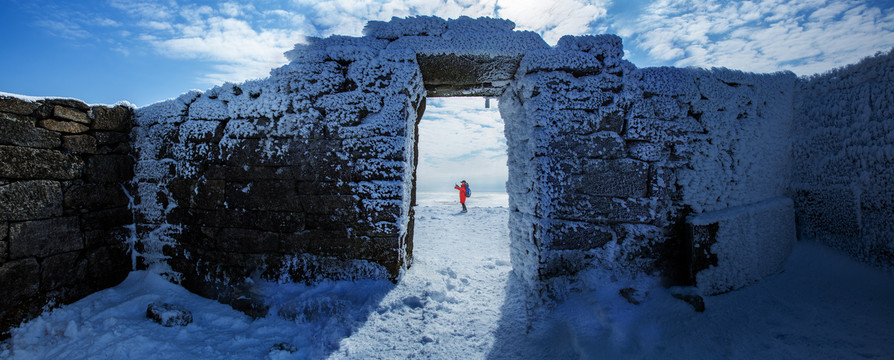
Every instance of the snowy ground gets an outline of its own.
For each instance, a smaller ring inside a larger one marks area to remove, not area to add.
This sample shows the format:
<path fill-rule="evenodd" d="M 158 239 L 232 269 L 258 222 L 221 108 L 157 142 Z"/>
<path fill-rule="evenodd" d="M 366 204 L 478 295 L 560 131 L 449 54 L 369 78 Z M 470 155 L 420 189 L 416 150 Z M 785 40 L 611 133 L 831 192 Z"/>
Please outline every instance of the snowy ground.
<path fill-rule="evenodd" d="M 530 324 L 525 319 L 523 292 L 509 270 L 506 197 L 482 195 L 469 199 L 470 213 L 459 214 L 457 201 L 430 194 L 420 194 L 413 265 L 396 286 L 387 281 L 331 282 L 312 287 L 268 284 L 274 306 L 268 317 L 254 320 L 216 302 L 198 297 L 147 272 L 133 272 L 123 284 L 46 313 L 14 330 L 12 339 L 0 345 L 0 358 L 23 359 L 301 359 L 305 358 L 362 359 L 476 359 L 729 358 L 894 359 L 894 278 L 813 243 L 800 241 L 781 272 L 745 289 L 705 299 L 707 312 L 695 313 L 690 305 L 672 297 L 666 289 L 654 289 L 640 296 L 642 303 L 634 306 L 617 294 L 626 284 L 603 282 L 597 274 L 589 274 L 583 280 L 595 289 L 574 294 Z M 192 311 L 195 321 L 186 327 L 165 328 L 144 318 L 148 303 L 161 300 L 181 305 Z M 283 342 L 295 345 L 297 352 L 270 349 Z"/>

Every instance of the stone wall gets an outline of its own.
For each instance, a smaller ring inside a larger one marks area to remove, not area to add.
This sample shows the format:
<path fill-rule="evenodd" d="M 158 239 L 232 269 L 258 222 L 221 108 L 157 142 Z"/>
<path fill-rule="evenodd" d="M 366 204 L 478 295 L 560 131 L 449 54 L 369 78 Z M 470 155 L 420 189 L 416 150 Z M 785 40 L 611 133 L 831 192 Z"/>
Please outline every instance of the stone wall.
<path fill-rule="evenodd" d="M 264 313 L 263 294 L 251 285 L 259 281 L 314 282 L 323 279 L 385 278 L 395 280 L 410 263 L 412 252 L 413 211 L 416 158 L 416 127 L 425 105 L 422 71 L 416 57 L 422 55 L 432 62 L 456 48 L 459 55 L 483 53 L 503 58 L 518 58 L 526 46 L 546 47 L 535 33 L 512 31 L 513 23 L 503 20 L 462 18 L 455 20 L 424 18 L 410 24 L 372 22 L 366 30 L 368 36 L 315 39 L 286 53 L 292 63 L 272 71 L 270 78 L 185 94 L 177 99 L 138 109 L 135 135 L 138 158 L 136 165 L 138 254 L 142 265 L 166 274 L 198 294 L 225 302 L 254 314 Z M 473 88 L 493 88 L 503 72 L 482 71 L 449 91 L 463 91 Z M 463 74 L 429 71 L 444 82 Z M 492 37 L 480 37 L 474 30 L 490 33 Z M 481 57 L 476 57 L 483 64 L 490 63 Z"/>
<path fill-rule="evenodd" d="M 130 156 L 129 135 L 133 112 L 130 107 L 89 106 L 79 101 L 63 99 L 23 99 L 0 95 L 0 339 L 9 328 L 38 315 L 46 305 L 71 303 L 91 293 L 117 284 L 124 279 L 131 268 L 131 257 L 127 252 L 127 241 L 131 233 L 128 227 L 133 221 L 127 190 L 133 175 L 133 162 Z"/>
<path fill-rule="evenodd" d="M 894 94 L 894 50 L 864 60 L 857 64 L 805 79 L 799 83 L 799 92 L 795 102 L 795 159 L 793 188 L 801 238 L 816 240 L 847 253 L 859 260 L 894 273 L 894 184 Z"/>
<path fill-rule="evenodd" d="M 323 279 L 396 278 L 412 256 L 412 187 L 410 183 L 415 171 L 415 128 L 424 106 L 421 76 L 413 54 L 384 50 L 389 41 L 365 38 L 313 39 L 311 44 L 291 51 L 292 63 L 272 71 L 270 78 L 236 85 L 229 84 L 201 93 L 195 92 L 136 111 L 138 126 L 134 129 L 139 157 L 136 165 L 138 252 L 145 266 L 157 268 L 200 295 L 220 300 L 254 314 L 264 313 L 263 298 L 251 286 L 258 281 L 313 282 Z"/>
<path fill-rule="evenodd" d="M 791 98 L 795 79 L 792 73 L 757 75 L 720 69 L 710 70 L 659 68 L 638 69 L 622 58 L 621 39 L 612 35 L 562 38 L 553 49 L 530 51 L 524 56 L 514 83 L 501 99 L 500 109 L 506 123 L 509 157 L 510 225 L 513 267 L 532 289 L 562 291 L 567 276 L 586 268 L 604 269 L 615 277 L 649 274 L 661 276 L 668 284 L 696 284 L 708 295 L 743 286 L 778 269 L 795 240 L 791 201 L 769 201 L 787 197 L 790 177 Z M 750 208 L 769 208 L 785 216 L 765 224 L 750 219 Z M 720 227 L 719 233 L 698 232 L 698 226 Z M 755 261 L 744 262 L 740 259 L 750 253 L 764 255 Z"/>
<path fill-rule="evenodd" d="M 534 33 L 513 31 L 514 24 L 504 20 L 416 18 L 369 23 L 363 37 L 315 38 L 287 53 L 292 63 L 272 71 L 270 78 L 194 92 L 137 111 L 136 146 L 139 156 L 136 166 L 138 251 L 140 261 L 200 294 L 227 302 L 257 297 L 252 286 L 258 279 L 312 282 L 322 278 L 397 277 L 411 258 L 416 126 L 424 107 L 425 87 L 435 95 L 492 95 L 500 92 L 509 150 L 512 256 L 515 270 L 534 290 L 559 284 L 586 267 L 604 269 L 616 276 L 658 275 L 673 283 L 697 283 L 711 294 L 746 285 L 774 270 L 790 251 L 794 226 L 791 216 L 775 221 L 765 242 L 752 242 L 761 221 L 753 212 L 791 213 L 791 201 L 786 201 L 789 180 L 792 74 L 753 75 L 734 71 L 661 68 L 638 69 L 624 59 L 620 38 L 612 35 L 563 38 L 551 49 Z M 739 256 L 748 251 L 773 253 L 755 262 L 741 262 Z M 235 306 L 263 310 L 251 302 Z"/>

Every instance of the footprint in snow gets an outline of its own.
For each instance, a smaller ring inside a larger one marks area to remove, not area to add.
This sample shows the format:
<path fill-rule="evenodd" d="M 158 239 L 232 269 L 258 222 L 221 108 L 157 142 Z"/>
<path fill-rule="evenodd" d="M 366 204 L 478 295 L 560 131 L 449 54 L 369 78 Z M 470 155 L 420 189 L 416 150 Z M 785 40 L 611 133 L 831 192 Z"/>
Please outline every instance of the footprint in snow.
<path fill-rule="evenodd" d="M 456 273 L 450 268 L 448 267 L 449 268 L 445 268 L 438 271 L 441 275 L 444 275 L 449 277 L 453 279 L 456 279 L 457 277 Z"/>
<path fill-rule="evenodd" d="M 424 305 L 422 301 L 419 297 L 415 296 L 411 296 L 404 298 L 402 301 L 404 305 L 413 309 L 417 309 L 423 307 Z"/>

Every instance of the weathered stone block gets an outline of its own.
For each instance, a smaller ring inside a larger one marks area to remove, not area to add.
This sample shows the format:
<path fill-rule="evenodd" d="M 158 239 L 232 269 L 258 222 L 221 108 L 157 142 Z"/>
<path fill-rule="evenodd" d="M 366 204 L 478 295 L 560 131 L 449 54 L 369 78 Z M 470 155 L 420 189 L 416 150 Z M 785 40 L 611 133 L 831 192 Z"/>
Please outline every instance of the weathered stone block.
<path fill-rule="evenodd" d="M 129 200 L 122 187 L 117 184 L 76 184 L 68 187 L 64 194 L 64 199 L 63 203 L 66 209 L 89 210 L 96 210 L 120 207 L 127 207 Z"/>
<path fill-rule="evenodd" d="M 57 151 L 7 146 L 0 145 L 0 178 L 25 179 L 72 179 L 80 177 L 83 167 L 83 163 L 77 156 L 67 155 Z"/>
<path fill-rule="evenodd" d="M 57 147 L 60 143 L 60 136 L 58 133 L 41 128 L 35 126 L 35 121 L 29 118 L 24 118 L 0 112 L 0 145 L 13 145 L 47 149 Z"/>
<path fill-rule="evenodd" d="M 1 325 L 8 325 L 7 320 L 14 320 L 6 318 L 10 315 L 8 312 L 11 308 L 19 306 L 23 301 L 27 301 L 38 294 L 40 287 L 41 274 L 39 265 L 36 259 L 31 258 L 8 262 L 0 266 L 0 305 L 0 317 L 3 321 L 0 325 L 0 331 L 6 331 Z"/>
<path fill-rule="evenodd" d="M 283 238 L 281 233 L 258 230 L 237 228 L 223 228 L 201 227 L 202 234 L 208 238 L 201 242 L 203 249 L 229 252 L 262 254 L 267 253 L 276 253 L 284 251 Z"/>
<path fill-rule="evenodd" d="M 58 216 L 63 214 L 62 201 L 62 191 L 59 182 L 46 180 L 37 180 L 33 181 L 18 181 L 0 187 L 0 221 L 16 221 L 40 219 Z"/>
<path fill-rule="evenodd" d="M 103 106 L 95 106 L 90 109 L 94 118 L 92 126 L 93 130 L 107 130 L 127 132 L 132 128 L 133 122 L 133 110 L 130 108 L 122 106 L 117 106 L 110 108 Z"/>
<path fill-rule="evenodd" d="M 85 180 L 92 182 L 109 183 L 121 183 L 130 181 L 134 176 L 134 161 L 130 156 L 124 155 L 97 155 L 88 158 L 86 164 L 85 175 Z"/>
<path fill-rule="evenodd" d="M 262 211 L 253 211 L 247 212 L 241 209 L 206 210 L 198 209 L 192 209 L 190 212 L 196 224 L 205 227 L 213 227 L 217 228 L 230 227 L 258 230 L 265 230 L 279 232 L 297 232 L 305 229 L 305 214 L 298 212 Z"/>
<path fill-rule="evenodd" d="M 62 143 L 65 150 L 78 153 L 93 154 L 97 152 L 97 140 L 93 136 L 87 135 L 71 135 L 62 137 Z"/>
<path fill-rule="evenodd" d="M 41 104 L 34 102 L 26 101 L 13 97 L 4 96 L 0 96 L 0 108 L 5 112 L 11 113 L 19 115 L 31 115 Z"/>
<path fill-rule="evenodd" d="M 130 139 L 128 133 L 109 131 L 97 131 L 93 133 L 98 145 L 108 145 L 120 143 L 124 143 L 129 142 Z"/>
<path fill-rule="evenodd" d="M 61 119 L 89 125 L 91 120 L 88 118 L 86 113 L 70 108 L 58 105 L 54 107 L 53 112 L 53 116 L 59 119 Z"/>
<path fill-rule="evenodd" d="M 284 180 L 259 180 L 247 184 L 231 182 L 227 183 L 226 192 L 226 200 L 229 207 L 250 210 L 297 211 L 301 211 L 302 207 L 297 195 L 294 181 Z"/>
<path fill-rule="evenodd" d="M 615 132 L 600 132 L 590 135 L 581 137 L 579 142 L 573 147 L 573 154 L 577 156 L 589 158 L 604 158 L 608 159 L 620 157 L 624 154 L 625 146 L 624 141 Z"/>
<path fill-rule="evenodd" d="M 648 163 L 629 159 L 606 160 L 594 159 L 584 159 L 583 166 L 584 175 L 575 176 L 579 182 L 575 192 L 597 196 L 610 196 L 626 198 L 644 198 L 648 196 L 650 187 Z"/>
<path fill-rule="evenodd" d="M 54 106 L 59 105 L 70 108 L 86 112 L 90 109 L 84 102 L 76 99 L 64 98 L 57 98 L 53 99 L 48 99 L 43 101 L 47 105 Z"/>
<path fill-rule="evenodd" d="M 695 215 L 687 219 L 692 231 L 692 268 L 694 281 L 704 294 L 718 294 L 742 287 L 776 272 L 782 265 L 790 253 L 797 239 L 795 227 L 794 204 L 790 198 L 775 198 L 754 204 Z"/>
<path fill-rule="evenodd" d="M 205 180 L 196 183 L 192 192 L 189 197 L 189 206 L 198 209 L 217 209 L 223 207 L 226 199 L 225 195 L 226 183 L 224 180 Z"/>
<path fill-rule="evenodd" d="M 631 158 L 638 160 L 651 162 L 660 160 L 666 158 L 669 153 L 664 144 L 636 141 L 638 142 L 630 142 L 628 148 L 628 152 Z"/>
<path fill-rule="evenodd" d="M 795 192 L 795 198 L 801 220 L 807 223 L 805 227 L 816 233 L 837 235 L 852 238 L 860 237 L 860 231 L 858 217 L 860 212 L 859 203 L 855 201 L 854 189 L 849 186 L 827 186 L 821 189 L 800 189 Z M 817 234 L 806 234 L 812 236 Z"/>
<path fill-rule="evenodd" d="M 539 237 L 544 244 L 549 244 L 548 248 L 554 250 L 586 250 L 601 247 L 610 241 L 614 240 L 615 235 L 610 227 L 583 222 L 578 222 L 555 220 L 545 220 L 541 222 L 542 228 Z"/>
<path fill-rule="evenodd" d="M 63 133 L 79 134 L 85 132 L 90 129 L 88 126 L 77 122 L 69 121 L 63 121 L 51 119 L 44 119 L 38 121 L 38 125 L 46 129 Z"/>
<path fill-rule="evenodd" d="M 10 259 L 18 259 L 35 256 L 40 257 L 46 257 L 50 255 L 79 250 L 83 248 L 83 240 L 77 217 L 63 217 L 44 220 L 11 223 L 9 233 Z"/>
<path fill-rule="evenodd" d="M 95 230 L 84 229 L 84 234 L 85 248 L 94 248 L 110 246 L 115 246 L 122 247 L 128 240 L 131 236 L 135 236 L 130 227 L 120 226 L 119 227 L 103 228 Z"/>
<path fill-rule="evenodd" d="M 147 308 L 146 313 L 146 317 L 165 327 L 182 326 L 186 326 L 191 323 L 192 323 L 193 319 L 191 312 L 180 306 L 166 303 L 152 303 Z"/>
<path fill-rule="evenodd" d="M 560 200 L 555 209 L 555 213 L 548 215 L 559 219 L 606 223 L 650 223 L 656 220 L 658 203 L 656 199 L 648 198 L 617 198 L 575 194 Z"/>
<path fill-rule="evenodd" d="M 80 215 L 82 228 L 86 231 L 91 230 L 101 230 L 118 228 L 132 224 L 134 222 L 133 217 L 133 213 L 126 207 L 121 207 L 117 208 L 114 208 L 89 212 Z"/>
<path fill-rule="evenodd" d="M 375 158 L 389 160 L 403 160 L 408 140 L 404 137 L 371 137 L 369 138 L 354 138 L 344 140 L 344 149 L 350 156 L 353 159 L 367 158 L 368 159 Z"/>
<path fill-rule="evenodd" d="M 79 252 L 69 252 L 50 256 L 40 261 L 41 267 L 41 291 L 46 292 L 57 289 L 62 286 L 70 286 L 85 280 L 87 273 L 87 261 L 81 258 Z"/>
<path fill-rule="evenodd" d="M 87 264 L 87 276 L 92 279 L 91 282 L 95 283 L 99 288 L 104 288 L 116 285 L 122 281 L 130 271 L 132 266 L 132 261 L 130 256 L 120 244 L 109 246 L 101 247 L 88 252 L 86 256 Z"/>
<path fill-rule="evenodd" d="M 626 124 L 626 115 L 618 111 L 614 111 L 602 115 L 599 124 L 598 131 L 607 131 L 614 132 L 620 134 L 624 131 Z"/>

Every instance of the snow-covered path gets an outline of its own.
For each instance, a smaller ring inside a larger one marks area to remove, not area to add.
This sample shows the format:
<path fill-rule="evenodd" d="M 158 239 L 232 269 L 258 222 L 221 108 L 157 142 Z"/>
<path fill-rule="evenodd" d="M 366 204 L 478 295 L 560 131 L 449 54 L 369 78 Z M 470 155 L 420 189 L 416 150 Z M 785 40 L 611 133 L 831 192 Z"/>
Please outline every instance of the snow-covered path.
<path fill-rule="evenodd" d="M 356 333 L 342 341 L 340 348 L 331 358 L 338 359 L 378 358 L 387 354 L 387 358 L 484 359 L 493 346 L 502 307 L 506 299 L 506 284 L 510 273 L 507 220 L 508 214 L 506 208 L 471 208 L 467 214 L 457 213 L 458 206 L 417 207 L 413 266 L 402 278 L 399 284 L 386 295 L 378 309 Z"/>

